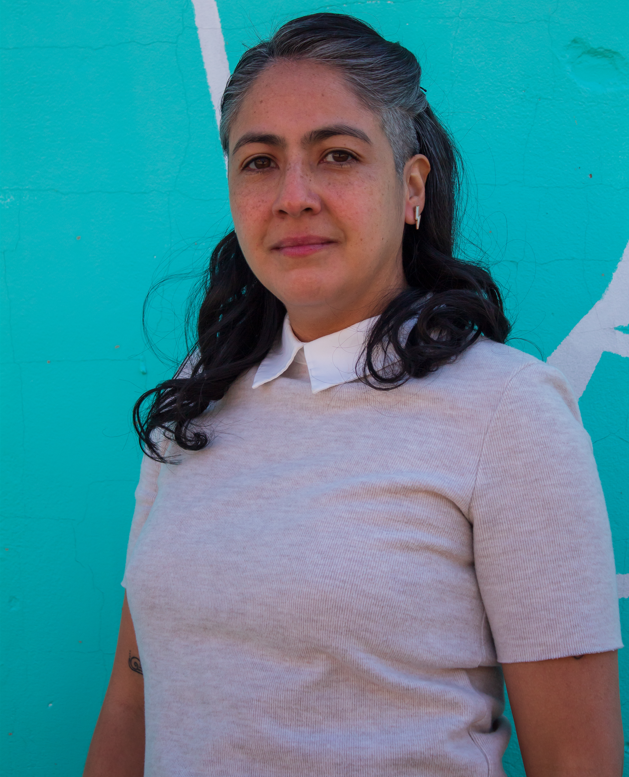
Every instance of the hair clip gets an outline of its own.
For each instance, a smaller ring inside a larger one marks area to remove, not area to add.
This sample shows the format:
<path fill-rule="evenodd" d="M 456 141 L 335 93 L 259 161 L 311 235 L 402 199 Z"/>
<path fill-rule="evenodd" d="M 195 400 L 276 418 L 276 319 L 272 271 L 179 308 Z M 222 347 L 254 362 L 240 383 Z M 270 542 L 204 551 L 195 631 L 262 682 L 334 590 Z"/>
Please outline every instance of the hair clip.
<path fill-rule="evenodd" d="M 424 87 L 420 86 L 419 88 L 424 92 L 425 95 L 427 92 L 427 91 Z"/>

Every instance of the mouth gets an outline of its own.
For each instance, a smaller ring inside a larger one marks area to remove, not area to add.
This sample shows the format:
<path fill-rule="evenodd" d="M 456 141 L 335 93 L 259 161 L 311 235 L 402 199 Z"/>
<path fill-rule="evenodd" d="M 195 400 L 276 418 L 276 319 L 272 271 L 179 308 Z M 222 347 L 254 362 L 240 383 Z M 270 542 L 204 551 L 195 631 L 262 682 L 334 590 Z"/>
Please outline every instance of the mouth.
<path fill-rule="evenodd" d="M 272 250 L 280 253 L 286 256 L 305 256 L 323 250 L 337 242 L 324 236 L 312 235 L 304 235 L 285 238 L 272 246 Z"/>

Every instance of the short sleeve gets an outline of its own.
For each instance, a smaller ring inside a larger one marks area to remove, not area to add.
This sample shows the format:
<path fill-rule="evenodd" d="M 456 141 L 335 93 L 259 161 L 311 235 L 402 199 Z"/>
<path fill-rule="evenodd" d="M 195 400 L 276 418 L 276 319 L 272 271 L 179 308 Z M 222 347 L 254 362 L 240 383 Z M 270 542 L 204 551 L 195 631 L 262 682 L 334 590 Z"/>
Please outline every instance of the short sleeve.
<path fill-rule="evenodd" d="M 127 545 L 127 560 L 125 566 L 125 576 L 122 581 L 122 585 L 126 587 L 126 571 L 133 548 L 142 530 L 157 494 L 157 481 L 161 464 L 144 454 L 140 468 L 140 478 L 135 493 L 135 508 L 129 534 L 129 541 Z"/>
<path fill-rule="evenodd" d="M 498 660 L 503 663 L 541 660 L 613 650 L 622 647 L 614 564 L 609 523 L 589 436 L 582 426 L 576 400 L 562 373 L 540 361 L 520 367 L 508 382 L 486 432 L 470 508 L 470 519 L 473 523 L 474 553 L 478 582 L 495 643 Z"/>
<path fill-rule="evenodd" d="M 126 564 L 127 566 L 133 549 L 151 509 L 157 494 L 158 480 L 161 464 L 144 454 L 142 460 L 139 481 L 135 493 L 135 508 L 132 520 L 126 555 Z M 174 375 L 179 378 L 185 378 L 189 377 L 198 358 L 198 351 L 195 350 L 184 359 Z M 169 445 L 162 433 L 156 433 L 155 439 L 163 455 L 166 451 Z M 125 577 L 121 584 L 125 587 Z"/>

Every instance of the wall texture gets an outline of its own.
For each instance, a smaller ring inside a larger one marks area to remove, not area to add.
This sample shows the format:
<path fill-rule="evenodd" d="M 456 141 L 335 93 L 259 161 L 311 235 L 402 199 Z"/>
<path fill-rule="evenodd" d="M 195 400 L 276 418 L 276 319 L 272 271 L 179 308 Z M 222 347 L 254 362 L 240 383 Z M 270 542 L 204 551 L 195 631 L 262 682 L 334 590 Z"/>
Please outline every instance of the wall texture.
<path fill-rule="evenodd" d="M 113 659 L 122 590 L 120 583 L 139 458 L 128 415 L 135 397 L 164 374 L 165 368 L 143 344 L 141 306 L 152 280 L 201 267 L 209 247 L 229 224 L 224 167 L 216 130 L 217 101 L 229 70 L 245 47 L 290 17 L 322 9 L 354 13 L 413 50 L 423 63 L 428 96 L 460 142 L 470 175 L 467 233 L 490 257 L 516 322 L 514 345 L 546 357 L 566 372 L 579 395 L 585 424 L 592 437 L 611 516 L 621 598 L 629 594 L 629 252 L 622 253 L 629 238 L 629 10 L 626 0 L 383 0 L 322 4 L 309 0 L 269 0 L 262 4 L 238 0 L 102 0 L 98 4 L 75 0 L 6 0 L 2 32 L 4 135 L 1 203 L 3 272 L 0 280 L 2 313 L 2 633 L 1 773 L 15 777 L 79 776 Z M 189 281 L 184 277 L 164 288 L 149 312 L 149 323 L 160 347 L 172 357 L 182 350 L 176 333 Z M 511 777 L 523 774 L 515 739 L 504 760 Z M 629 659 L 621 652 L 624 711 L 629 716 Z M 629 625 L 629 603 L 620 598 L 621 614 Z"/>

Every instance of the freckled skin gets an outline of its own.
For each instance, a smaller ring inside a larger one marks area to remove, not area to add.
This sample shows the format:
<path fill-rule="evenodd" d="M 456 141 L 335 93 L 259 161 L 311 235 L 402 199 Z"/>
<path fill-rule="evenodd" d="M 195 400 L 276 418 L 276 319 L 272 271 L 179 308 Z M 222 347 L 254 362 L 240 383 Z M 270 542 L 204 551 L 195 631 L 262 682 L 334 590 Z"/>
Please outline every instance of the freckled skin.
<path fill-rule="evenodd" d="M 294 331 L 305 341 L 336 331 L 380 312 L 390 298 L 405 287 L 401 249 L 404 223 L 414 223 L 414 208 L 424 206 L 424 184 L 431 165 L 419 154 L 407 162 L 402 179 L 396 173 L 392 148 L 382 128 L 379 117 L 362 105 L 336 70 L 308 62 L 280 62 L 264 71 L 248 92 L 230 130 L 229 196 L 236 233 L 248 264 L 262 283 L 286 305 Z M 310 234 L 333 241 L 301 256 L 274 247 L 278 241 Z M 304 140 L 314 129 L 345 124 L 364 133 L 370 142 L 344 134 L 308 143 Z M 240 137 L 250 132 L 280 137 L 283 145 L 253 141 L 232 152 Z"/>

